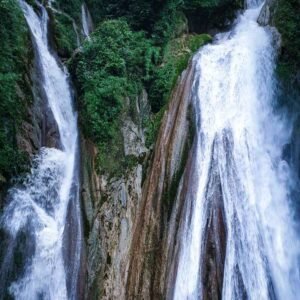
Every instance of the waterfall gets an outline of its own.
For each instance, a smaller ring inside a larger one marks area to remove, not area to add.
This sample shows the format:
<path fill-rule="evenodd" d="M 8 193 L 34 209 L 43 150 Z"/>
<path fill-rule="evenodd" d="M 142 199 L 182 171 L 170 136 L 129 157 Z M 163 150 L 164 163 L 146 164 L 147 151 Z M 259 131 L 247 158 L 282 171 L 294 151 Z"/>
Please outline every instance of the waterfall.
<path fill-rule="evenodd" d="M 186 204 L 185 218 L 180 231 L 182 233 L 175 282 L 170 298 L 179 300 L 188 299 L 224 299 L 229 300 L 254 299 L 275 299 L 290 300 L 299 298 L 299 259 L 300 249 L 299 238 L 296 234 L 293 216 L 290 210 L 292 179 L 291 169 L 282 154 L 285 146 L 290 142 L 291 126 L 286 116 L 275 112 L 276 100 L 276 83 L 274 76 L 276 54 L 273 31 L 269 28 L 261 28 L 256 21 L 262 8 L 261 1 L 248 1 L 246 10 L 237 20 L 233 29 L 229 32 L 217 36 L 214 43 L 201 49 L 194 59 L 196 66 L 193 94 L 194 103 L 197 114 L 197 152 L 195 160 L 196 191 L 190 202 Z"/>
<path fill-rule="evenodd" d="M 4 210 L 1 220 L 1 226 L 9 238 L 8 249 L 1 268 L 1 279 L 5 281 L 5 274 L 8 274 L 9 262 L 18 239 L 25 234 L 25 244 L 30 244 L 29 251 L 23 250 L 25 265 L 21 273 L 16 276 L 8 288 L 11 295 L 16 299 L 77 299 L 78 290 L 78 280 L 81 260 L 82 235 L 79 198 L 78 159 L 78 141 L 77 118 L 72 106 L 73 99 L 68 80 L 68 75 L 53 55 L 48 43 L 48 17 L 46 9 L 39 4 L 39 16 L 24 0 L 19 1 L 31 32 L 36 58 L 39 62 L 42 84 L 48 103 L 58 127 L 60 137 L 61 149 L 42 148 L 39 155 L 35 158 L 32 170 L 22 185 L 14 188 L 9 193 L 10 200 Z M 74 233 L 72 237 L 67 236 L 70 232 Z"/>
<path fill-rule="evenodd" d="M 87 7 L 85 3 L 83 3 L 81 7 L 81 11 L 82 25 L 83 33 L 86 38 L 89 38 L 90 33 L 93 31 L 93 24 L 91 16 Z"/>

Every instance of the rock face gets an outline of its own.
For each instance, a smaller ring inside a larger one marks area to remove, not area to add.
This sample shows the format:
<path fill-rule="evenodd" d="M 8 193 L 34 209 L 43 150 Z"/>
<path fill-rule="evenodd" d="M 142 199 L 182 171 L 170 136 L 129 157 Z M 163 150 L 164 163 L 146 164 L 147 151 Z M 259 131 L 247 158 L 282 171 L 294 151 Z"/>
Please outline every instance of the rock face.
<path fill-rule="evenodd" d="M 125 153 L 139 158 L 138 163 L 120 178 L 108 178 L 95 172 L 95 161 L 98 150 L 88 141 L 82 141 L 82 192 L 85 217 L 87 241 L 87 257 L 86 261 L 88 299 L 163 299 L 167 292 L 168 271 L 171 266 L 176 243 L 172 240 L 176 235 L 179 217 L 184 206 L 185 193 L 188 187 L 185 183 L 192 167 L 190 156 L 193 139 L 193 118 L 191 104 L 191 92 L 194 68 L 191 64 L 187 71 L 183 73 L 173 94 L 172 99 L 164 116 L 156 145 L 152 156 L 145 146 L 143 132 L 140 127 L 128 118 L 124 120 L 123 132 Z M 137 102 L 137 109 L 140 115 L 148 112 L 147 98 L 144 92 Z"/>
<path fill-rule="evenodd" d="M 267 0 L 264 5 L 258 19 L 258 23 L 263 26 L 271 25 L 275 25 L 273 23 L 273 18 L 274 17 L 277 4 L 277 0 Z"/>
<path fill-rule="evenodd" d="M 38 56 L 36 56 L 30 67 L 30 72 L 27 76 L 32 92 L 33 98 L 33 102 L 28 105 L 27 108 L 26 118 L 23 120 L 16 137 L 18 146 L 19 149 L 25 151 L 30 158 L 37 153 L 41 147 L 53 147 L 60 148 L 59 139 L 59 135 L 56 123 L 47 102 L 47 99 L 43 89 L 42 81 L 41 79 L 43 75 L 40 73 Z M 20 89 L 19 95 L 22 99 L 23 95 Z M 25 103 L 27 99 L 23 99 Z"/>
<path fill-rule="evenodd" d="M 225 260 L 227 239 L 226 226 L 221 180 L 217 165 L 217 154 L 215 150 L 215 146 L 214 144 L 213 159 L 210 168 L 210 176 L 206 193 L 206 202 L 204 208 L 207 212 L 207 218 L 205 226 L 205 235 L 203 243 L 203 255 L 201 258 L 202 273 L 203 299 L 222 299 L 222 293 L 223 279 Z"/>
<path fill-rule="evenodd" d="M 96 172 L 96 166 L 97 148 L 90 142 L 82 139 L 82 194 L 85 222 L 85 234 L 87 237 L 86 249 L 87 293 L 86 297 L 89 299 L 125 299 L 125 292 L 129 262 L 129 256 L 131 241 L 133 238 L 133 226 L 141 203 L 143 174 L 145 170 L 143 163 L 149 156 L 149 151 L 145 146 L 145 139 L 143 131 L 138 122 L 135 122 L 128 116 L 124 118 L 122 131 L 124 140 L 124 150 L 126 155 L 132 157 L 136 157 L 138 163 L 130 169 L 120 178 L 110 178 L 106 175 L 98 175 Z M 148 113 L 147 92 L 143 92 L 136 102 L 136 106 L 139 118 Z"/>
<path fill-rule="evenodd" d="M 134 223 L 134 230 L 130 253 L 130 261 L 126 291 L 126 299 L 164 299 L 167 293 L 167 283 L 171 274 L 170 269 L 177 242 L 173 240 L 176 235 L 177 224 L 184 202 L 184 195 L 187 188 L 184 177 L 188 176 L 191 163 L 189 156 L 193 139 L 191 109 L 191 94 L 194 72 L 194 66 L 190 65 L 179 80 L 176 88 L 173 93 L 168 109 L 163 119 L 156 145 L 152 162 L 144 184 L 141 202 L 137 217 Z"/>

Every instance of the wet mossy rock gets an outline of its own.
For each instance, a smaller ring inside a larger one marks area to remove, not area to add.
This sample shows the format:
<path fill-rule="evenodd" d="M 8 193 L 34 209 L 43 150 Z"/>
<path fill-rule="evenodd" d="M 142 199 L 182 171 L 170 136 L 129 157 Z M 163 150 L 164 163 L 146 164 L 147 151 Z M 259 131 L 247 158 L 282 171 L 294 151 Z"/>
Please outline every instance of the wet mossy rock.
<path fill-rule="evenodd" d="M 17 2 L 13 0 L 0 0 L 0 37 L 1 41 L 0 54 L 0 173 L 2 179 L 0 183 L 0 191 L 6 183 L 8 183 L 11 177 L 16 175 L 26 169 L 28 160 L 26 152 L 18 144 L 17 137 L 18 133 L 22 132 L 22 125 L 26 118 L 28 108 L 33 101 L 32 97 L 30 75 L 30 69 L 33 56 L 29 32 L 22 12 Z"/>
<path fill-rule="evenodd" d="M 153 113 L 159 112 L 159 110 L 167 104 L 173 89 L 176 83 L 178 78 L 187 66 L 189 61 L 193 55 L 199 48 L 212 40 L 211 36 L 207 34 L 184 34 L 177 38 L 170 40 L 163 49 L 163 55 L 161 63 L 154 70 L 149 90 L 149 98 Z"/>
<path fill-rule="evenodd" d="M 258 20 L 260 24 L 265 26 L 268 25 L 275 26 L 278 31 L 281 35 L 282 42 L 281 47 L 281 52 L 279 58 L 277 70 L 280 78 L 285 81 L 295 83 L 294 87 L 300 84 L 299 72 L 300 68 L 300 2 L 297 0 L 268 0 L 265 4 Z"/>
<path fill-rule="evenodd" d="M 52 26 L 50 27 L 55 45 L 57 50 L 58 55 L 62 58 L 70 58 L 74 50 L 79 46 L 78 44 L 80 41 L 79 31 L 77 29 L 75 21 L 70 17 L 67 14 L 56 12 L 49 10 L 49 15 L 51 16 L 51 20 Z"/>

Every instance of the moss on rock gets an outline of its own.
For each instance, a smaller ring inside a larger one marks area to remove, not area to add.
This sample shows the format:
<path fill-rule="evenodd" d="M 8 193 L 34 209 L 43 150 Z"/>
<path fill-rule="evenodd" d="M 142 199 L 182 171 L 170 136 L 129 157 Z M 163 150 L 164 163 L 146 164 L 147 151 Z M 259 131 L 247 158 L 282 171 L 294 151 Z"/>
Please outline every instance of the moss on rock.
<path fill-rule="evenodd" d="M 300 2 L 297 0 L 278 0 L 275 9 L 274 20 L 274 24 L 280 33 L 282 38 L 282 51 L 280 57 L 278 68 L 278 72 L 282 79 L 293 80 L 298 71 L 300 67 Z"/>
<path fill-rule="evenodd" d="M 26 167 L 27 163 L 26 154 L 17 148 L 16 134 L 20 128 L 22 122 L 26 116 L 26 108 L 32 101 L 32 95 L 28 76 L 32 54 L 31 44 L 28 29 L 22 12 L 16 1 L 10 0 L 0 0 L 0 16 L 1 20 L 0 27 L 0 37 L 1 41 L 0 54 L 0 174 L 8 180 L 13 176 L 18 174 Z"/>

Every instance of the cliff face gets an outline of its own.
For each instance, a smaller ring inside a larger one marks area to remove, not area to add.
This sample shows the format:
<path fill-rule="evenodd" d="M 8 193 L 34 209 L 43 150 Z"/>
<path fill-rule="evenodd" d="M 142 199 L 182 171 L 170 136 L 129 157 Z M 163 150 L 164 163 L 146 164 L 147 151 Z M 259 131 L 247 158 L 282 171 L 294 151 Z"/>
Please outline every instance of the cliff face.
<path fill-rule="evenodd" d="M 130 119 L 125 120 L 123 128 L 124 146 L 125 150 L 138 158 L 138 163 L 120 178 L 109 178 L 97 175 L 95 169 L 96 147 L 87 141 L 82 142 L 82 188 L 83 202 L 86 220 L 87 246 L 88 299 L 154 299 L 162 297 L 166 294 L 167 288 L 168 271 L 173 257 L 176 253 L 174 238 L 176 234 L 179 218 L 184 202 L 184 197 L 187 187 L 184 183 L 192 165 L 190 158 L 193 140 L 193 113 L 191 91 L 193 79 L 193 65 L 190 65 L 179 80 L 163 119 L 157 142 L 153 153 L 145 148 L 143 134 Z M 144 92 L 139 103 L 146 103 L 146 96 Z"/>
<path fill-rule="evenodd" d="M 175 251 L 176 240 L 171 241 L 176 235 L 176 220 L 180 221 L 179 215 L 184 202 L 182 197 L 187 186 L 184 186 L 185 177 L 189 172 L 190 163 L 188 163 L 193 141 L 193 113 L 191 92 L 194 72 L 194 68 L 191 64 L 180 78 L 172 95 L 170 103 L 162 122 L 149 172 L 144 183 L 140 209 L 134 224 L 134 230 L 130 253 L 131 253 L 128 280 L 126 290 L 127 298 L 155 299 L 164 298 L 166 294 L 169 267 Z M 173 233 L 168 237 L 168 228 L 171 223 Z M 168 222 L 172 213 L 172 223 Z"/>
<path fill-rule="evenodd" d="M 140 126 L 136 125 L 128 115 L 123 120 L 122 132 L 124 143 L 124 150 L 127 156 L 134 157 L 137 163 L 133 166 L 127 169 L 126 173 L 119 177 L 109 177 L 106 175 L 99 175 L 96 171 L 97 148 L 89 141 L 82 139 L 81 147 L 82 149 L 82 194 L 85 222 L 85 233 L 87 237 L 86 251 L 87 289 L 86 297 L 89 299 L 125 299 L 125 292 L 130 256 L 130 247 L 133 236 L 133 228 L 141 203 L 143 178 L 145 175 L 150 152 L 145 146 L 145 138 Z M 147 111 L 147 95 L 145 91 L 136 100 L 136 104 L 140 117 L 143 111 Z"/>

